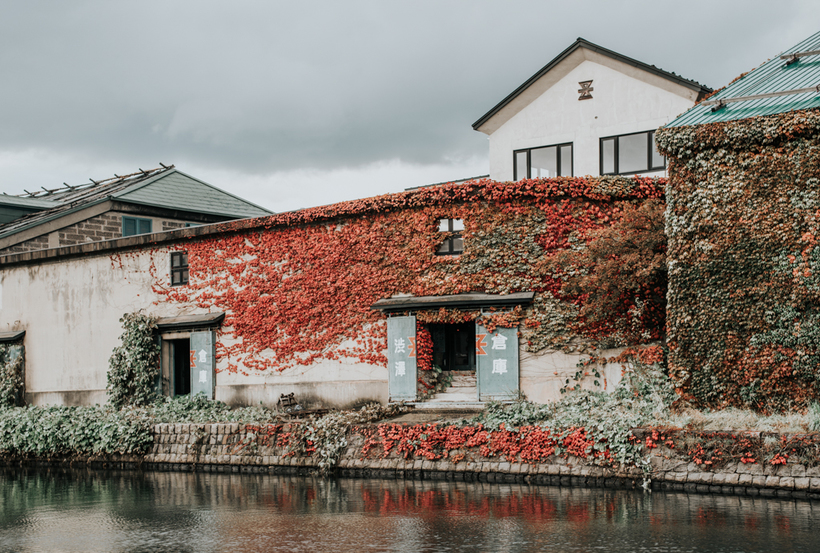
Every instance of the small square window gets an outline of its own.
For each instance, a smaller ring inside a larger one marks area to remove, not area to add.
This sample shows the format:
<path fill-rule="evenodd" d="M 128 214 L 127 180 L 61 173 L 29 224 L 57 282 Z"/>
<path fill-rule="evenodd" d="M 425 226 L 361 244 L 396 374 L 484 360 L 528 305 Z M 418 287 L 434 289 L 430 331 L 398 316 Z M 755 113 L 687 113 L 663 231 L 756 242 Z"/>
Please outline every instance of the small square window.
<path fill-rule="evenodd" d="M 122 216 L 122 236 L 124 237 L 142 234 L 152 233 L 152 220 L 150 219 L 126 216 Z"/>
<path fill-rule="evenodd" d="M 436 253 L 438 255 L 460 255 L 463 251 L 463 238 L 461 233 L 464 229 L 464 224 L 462 219 L 439 219 L 439 232 L 447 234 L 439 249 Z"/>
<path fill-rule="evenodd" d="M 171 266 L 170 273 L 172 286 L 178 286 L 188 284 L 189 276 L 188 255 L 186 251 L 179 252 L 172 252 L 170 260 L 171 262 Z"/>

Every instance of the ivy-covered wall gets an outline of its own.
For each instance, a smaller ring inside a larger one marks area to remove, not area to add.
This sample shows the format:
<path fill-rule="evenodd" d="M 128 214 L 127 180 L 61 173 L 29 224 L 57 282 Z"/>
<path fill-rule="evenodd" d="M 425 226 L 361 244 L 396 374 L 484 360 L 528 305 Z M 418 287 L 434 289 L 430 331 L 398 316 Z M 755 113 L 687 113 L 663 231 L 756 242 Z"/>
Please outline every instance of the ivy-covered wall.
<path fill-rule="evenodd" d="M 225 312 L 224 331 L 216 351 L 230 372 L 246 374 L 250 371 L 282 370 L 323 360 L 344 360 L 385 366 L 386 327 L 383 314 L 370 308 L 377 300 L 399 294 L 433 296 L 471 292 L 503 294 L 521 291 L 536 291 L 535 303 L 515 313 L 515 320 L 502 322 L 506 326 L 520 326 L 526 351 L 575 349 L 603 336 L 607 346 L 625 345 L 614 324 L 608 334 L 600 323 L 589 329 L 579 314 L 585 296 L 565 297 L 560 294 L 563 275 L 548 263 L 555 253 L 568 249 L 583 250 L 591 232 L 617 222 L 626 205 L 662 197 L 665 181 L 645 178 L 604 177 L 600 178 L 563 178 L 501 183 L 489 180 L 434 187 L 273 216 L 244 231 L 229 232 L 246 222 L 222 224 L 227 231 L 196 241 L 180 243 L 174 247 L 189 251 L 190 285 L 170 288 L 159 267 L 154 291 L 167 301 Z M 435 254 L 449 234 L 438 231 L 441 218 L 463 219 L 464 254 L 455 257 Z M 630 311 L 646 341 L 656 340 L 662 331 L 648 308 Z M 475 319 L 476 314 L 440 312 L 420 316 L 424 323 Z"/>
<path fill-rule="evenodd" d="M 670 370 L 682 393 L 696 404 L 719 407 L 731 405 L 748 406 L 763 411 L 803 406 L 820 395 L 820 213 L 820 111 L 808 110 L 722 123 L 659 130 L 657 137 L 658 148 L 669 157 L 666 226 L 668 241 L 669 290 L 667 319 Z"/>
<path fill-rule="evenodd" d="M 663 334 L 663 294 L 656 289 L 626 293 L 591 324 L 581 312 L 591 303 L 585 293 L 566 294 L 565 283 L 590 267 L 571 258 L 556 265 L 559 252 L 588 252 L 587 242 L 598 229 L 617 229 L 635 205 L 647 206 L 662 199 L 665 181 L 642 178 L 601 178 L 565 178 L 504 183 L 485 181 L 439 186 L 274 215 L 88 246 L 6 257 L 0 274 L 4 295 L 0 322 L 17 321 L 26 330 L 26 401 L 33 404 L 83 405 L 106 402 L 106 376 L 112 352 L 120 343 L 118 319 L 125 313 L 141 312 L 155 318 L 224 311 L 226 317 L 217 333 L 216 398 L 231 404 L 275 405 L 280 393 L 295 393 L 302 406 L 349 407 L 365 401 L 387 401 L 386 316 L 371 307 L 377 300 L 398 294 L 437 295 L 477 292 L 496 294 L 532 290 L 536 301 L 508 314 L 482 314 L 476 309 L 417 312 L 419 326 L 483 318 L 484 323 L 520 329 L 520 388 L 537 402 L 558 398 L 567 378 L 586 372 L 576 366 L 584 350 L 657 340 Z M 441 218 L 463 219 L 464 254 L 455 257 L 435 254 L 449 234 L 438 232 Z M 170 253 L 187 250 L 191 281 L 186 286 L 170 286 Z M 422 366 L 430 366 L 429 339 L 419 339 Z M 620 373 L 613 365 L 612 373 L 597 379 L 602 387 L 615 385 Z M 630 324 L 614 324 L 626 317 Z"/>

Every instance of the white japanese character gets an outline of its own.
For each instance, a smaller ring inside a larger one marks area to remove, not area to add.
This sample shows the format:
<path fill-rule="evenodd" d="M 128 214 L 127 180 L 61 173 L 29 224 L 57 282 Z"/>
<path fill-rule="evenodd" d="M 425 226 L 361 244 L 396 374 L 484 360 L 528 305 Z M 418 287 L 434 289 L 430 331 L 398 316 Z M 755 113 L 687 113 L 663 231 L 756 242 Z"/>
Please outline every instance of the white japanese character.
<path fill-rule="evenodd" d="M 491 349 L 496 350 L 506 350 L 506 345 L 507 337 L 497 334 L 492 337 L 492 345 Z"/>
<path fill-rule="evenodd" d="M 403 361 L 396 361 L 395 364 L 396 376 L 405 376 L 406 372 L 405 366 L 405 362 Z"/>
<path fill-rule="evenodd" d="M 493 359 L 493 367 L 492 374 L 503 374 L 507 372 L 507 359 Z"/>
<path fill-rule="evenodd" d="M 395 353 L 405 353 L 405 341 L 402 337 L 398 339 L 394 339 L 395 351 Z"/>
<path fill-rule="evenodd" d="M 199 351 L 199 361 L 205 363 L 203 362 L 207 362 L 207 353 L 204 349 Z"/>
<path fill-rule="evenodd" d="M 201 370 L 199 373 L 199 382 L 202 383 L 207 383 L 207 374 L 205 370 Z"/>

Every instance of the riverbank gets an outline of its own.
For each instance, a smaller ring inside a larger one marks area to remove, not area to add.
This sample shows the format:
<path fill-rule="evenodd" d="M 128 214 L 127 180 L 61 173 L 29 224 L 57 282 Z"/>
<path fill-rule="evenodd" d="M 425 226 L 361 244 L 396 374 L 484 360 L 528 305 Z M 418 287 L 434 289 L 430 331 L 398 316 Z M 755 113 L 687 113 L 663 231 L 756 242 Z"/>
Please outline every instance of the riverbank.
<path fill-rule="evenodd" d="M 216 424 L 157 424 L 152 427 L 152 445 L 147 453 L 134 455 L 0 456 L 0 465 L 40 467 L 63 466 L 154 471 L 271 473 L 276 474 L 310 474 L 322 471 L 340 476 L 371 478 L 524 483 L 534 485 L 672 490 L 706 494 L 720 494 L 820 500 L 820 466 L 804 454 L 820 440 L 816 434 L 784 434 L 753 432 L 709 432 L 707 436 L 695 432 L 636 429 L 631 433 L 646 453 L 646 465 L 628 467 L 614 466 L 593 453 L 577 450 L 552 451 L 548 435 L 536 436 L 541 456 L 536 459 L 532 432 L 506 431 L 487 431 L 476 425 L 467 431 L 449 423 L 379 423 L 352 426 L 346 433 L 346 446 L 332 467 L 322 467 L 322 457 L 315 451 L 294 452 L 291 442 L 303 429 L 304 422 L 261 425 L 236 423 Z M 793 454 L 779 453 L 775 463 L 749 459 L 767 445 L 778 444 Z M 716 440 L 729 450 L 732 442 L 746 448 L 738 460 L 714 447 Z M 680 450 L 679 444 L 700 443 L 700 449 Z M 574 433 L 560 439 L 577 440 L 582 433 Z M 710 458 L 704 458 L 704 445 L 711 448 Z"/>

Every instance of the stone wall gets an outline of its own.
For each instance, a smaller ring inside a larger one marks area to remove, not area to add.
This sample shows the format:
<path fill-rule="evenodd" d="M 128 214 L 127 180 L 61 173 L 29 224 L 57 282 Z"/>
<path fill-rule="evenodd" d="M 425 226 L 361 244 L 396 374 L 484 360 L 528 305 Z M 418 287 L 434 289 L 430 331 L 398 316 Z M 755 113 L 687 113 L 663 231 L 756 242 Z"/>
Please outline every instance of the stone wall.
<path fill-rule="evenodd" d="M 145 456 L 104 456 L 83 458 L 38 460 L 0 459 L 5 465 L 86 464 L 103 468 L 121 468 L 160 471 L 243 472 L 289 474 L 309 474 L 318 471 L 318 457 L 289 454 L 284 444 L 288 435 L 299 423 L 257 427 L 238 423 L 220 424 L 159 424 L 154 426 L 154 444 Z M 393 451 L 383 458 L 374 450 L 363 456 L 367 432 L 350 432 L 348 436 L 349 443 L 333 471 L 339 476 L 457 481 L 512 482 L 540 485 L 621 488 L 642 488 L 645 476 L 637 466 L 619 469 L 585 464 L 581 459 L 555 456 L 542 463 L 510 462 L 500 457 L 483 457 L 476 451 L 469 451 L 459 463 L 450 459 L 432 460 L 413 458 L 407 459 Z M 653 489 L 715 494 L 757 496 L 820 500 L 820 466 L 807 467 L 799 464 L 773 465 L 732 463 L 715 470 L 704 470 L 704 466 L 690 462 L 674 450 L 660 447 L 652 450 L 648 486 Z"/>

